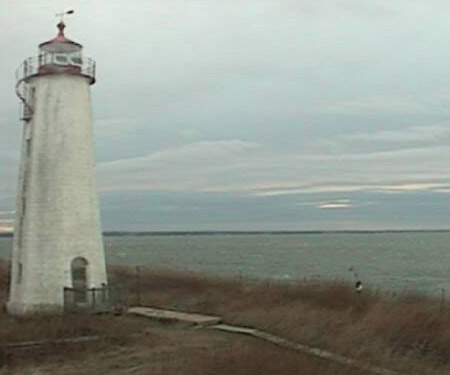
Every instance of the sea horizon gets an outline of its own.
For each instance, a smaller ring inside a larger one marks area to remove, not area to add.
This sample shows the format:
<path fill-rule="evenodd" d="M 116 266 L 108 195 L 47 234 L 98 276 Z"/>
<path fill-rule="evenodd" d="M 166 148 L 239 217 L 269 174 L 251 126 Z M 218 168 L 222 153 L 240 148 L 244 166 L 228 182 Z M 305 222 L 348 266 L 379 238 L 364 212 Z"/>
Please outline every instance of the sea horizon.
<path fill-rule="evenodd" d="M 442 229 L 354 229 L 332 230 L 164 230 L 146 231 L 110 230 L 101 232 L 103 236 L 129 236 L 164 235 L 168 236 L 175 235 L 229 235 L 254 235 L 268 234 L 272 235 L 307 234 L 349 234 L 353 233 L 357 234 L 396 233 L 433 233 L 450 232 L 450 228 L 446 229 Z M 14 233 L 13 231 L 0 233 L 0 237 L 6 238 L 13 237 Z"/>

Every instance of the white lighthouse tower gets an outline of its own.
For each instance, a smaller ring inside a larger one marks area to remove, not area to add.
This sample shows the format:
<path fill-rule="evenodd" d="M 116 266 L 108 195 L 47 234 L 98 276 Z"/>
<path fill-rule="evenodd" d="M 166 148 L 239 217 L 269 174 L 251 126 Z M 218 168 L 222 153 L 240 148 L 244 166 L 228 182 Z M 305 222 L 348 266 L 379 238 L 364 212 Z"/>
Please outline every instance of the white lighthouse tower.
<path fill-rule="evenodd" d="M 80 291 L 76 297 L 77 303 L 88 303 L 88 294 L 82 290 L 104 287 L 107 282 L 98 203 L 95 186 L 95 166 L 93 144 L 90 86 L 95 83 L 95 61 L 82 56 L 82 45 L 68 39 L 64 35 L 65 24 L 62 20 L 58 25 L 58 34 L 54 39 L 40 44 L 38 56 L 25 60 L 18 70 L 17 93 L 23 103 L 22 116 L 24 131 L 11 265 L 10 292 L 7 307 L 9 313 L 15 315 L 53 311 L 62 311 L 64 307 L 64 288 L 71 288 Z"/>

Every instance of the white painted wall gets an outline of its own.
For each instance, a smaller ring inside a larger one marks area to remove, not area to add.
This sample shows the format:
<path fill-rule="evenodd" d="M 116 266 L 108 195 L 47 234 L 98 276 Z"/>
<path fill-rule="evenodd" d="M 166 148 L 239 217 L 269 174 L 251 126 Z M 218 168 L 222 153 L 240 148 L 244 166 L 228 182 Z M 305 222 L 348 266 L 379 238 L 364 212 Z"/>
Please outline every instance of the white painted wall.
<path fill-rule="evenodd" d="M 35 77 L 30 80 L 31 87 L 35 90 L 33 117 L 24 130 L 23 146 L 12 260 L 12 268 L 9 300 L 7 307 L 9 313 L 19 315 L 46 310 L 61 310 L 63 306 L 63 288 L 72 286 L 71 261 L 78 256 L 88 260 L 88 287 L 98 287 L 107 282 L 97 196 L 95 186 L 95 162 L 94 158 L 90 90 L 88 79 L 78 75 L 56 74 Z"/>

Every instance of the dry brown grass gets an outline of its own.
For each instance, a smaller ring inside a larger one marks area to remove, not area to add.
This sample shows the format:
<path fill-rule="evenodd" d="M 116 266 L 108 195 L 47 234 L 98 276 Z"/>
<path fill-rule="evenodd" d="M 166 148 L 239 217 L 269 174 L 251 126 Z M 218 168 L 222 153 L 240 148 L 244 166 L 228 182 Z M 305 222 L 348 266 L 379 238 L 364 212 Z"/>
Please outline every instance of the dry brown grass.
<path fill-rule="evenodd" d="M 141 268 L 140 279 L 136 277 L 136 269 L 128 267 L 110 267 L 110 282 L 127 286 L 130 291 L 130 303 L 135 305 L 139 301 L 144 305 L 220 315 L 228 323 L 251 326 L 281 335 L 294 341 L 330 350 L 375 364 L 413 374 L 450 374 L 450 308 L 434 299 L 412 294 L 394 297 L 365 290 L 360 294 L 356 294 L 349 285 L 338 282 L 301 282 L 290 284 L 249 280 L 234 280 L 183 272 L 145 270 Z M 171 374 L 270 374 L 302 374 L 302 364 L 309 370 L 308 374 L 352 374 L 351 370 L 343 368 L 339 365 L 312 362 L 304 358 L 298 364 L 298 354 L 279 350 L 261 343 L 244 346 L 239 342 L 211 351 L 202 351 L 180 348 L 182 365 L 160 373 Z M 21 320 L 9 318 L 3 312 L 0 316 L 0 344 L 4 342 L 89 335 L 107 335 L 125 338 L 128 333 L 142 331 L 142 321 L 126 317 L 92 316 L 59 316 Z M 6 278 L 2 274 L 6 268 L 0 261 L 0 282 L 5 286 Z M 115 345 L 102 346 L 102 353 L 117 350 Z M 143 369 L 148 367 L 143 359 Z M 92 362 L 96 357 L 89 357 Z"/>
<path fill-rule="evenodd" d="M 58 315 L 52 316 L 48 315 L 44 317 L 35 316 L 21 319 L 4 316 L 0 318 L 1 325 L 0 330 L 0 342 L 7 343 L 42 340 L 54 340 L 85 336 L 100 336 L 125 337 L 134 332 L 139 332 L 141 328 L 139 324 L 132 324 L 126 317 L 85 315 Z"/>
<path fill-rule="evenodd" d="M 248 342 L 234 342 L 233 344 L 225 348 L 210 352 L 205 352 L 200 355 L 190 356 L 191 360 L 187 361 L 186 365 L 187 369 L 186 374 L 207 375 L 254 375 L 266 374 L 289 375 L 309 375 L 313 374 L 346 375 L 360 375 L 361 371 L 343 366 L 336 366 L 336 364 L 301 355 L 295 352 L 280 349 L 267 344 L 263 344 L 253 345 Z"/>
<path fill-rule="evenodd" d="M 152 334 L 139 337 L 123 346 L 91 346 L 89 350 L 72 355 L 73 348 L 65 348 L 66 358 L 51 356 L 42 351 L 32 353 L 32 361 L 28 352 L 17 354 L 11 363 L 8 374 L 34 375 L 37 366 L 41 375 L 53 374 L 76 375 L 80 374 L 113 375 L 133 374 L 138 375 L 228 375 L 232 374 L 241 375 L 292 375 L 365 375 L 359 371 L 285 350 L 254 339 L 207 330 L 194 330 L 176 326 L 162 326 L 155 323 L 149 325 L 148 329 Z M 23 358 L 28 358 L 25 364 Z"/>
<path fill-rule="evenodd" d="M 112 280 L 119 283 L 127 283 L 131 293 L 131 299 L 136 301 L 140 295 L 141 304 L 167 308 L 220 315 L 229 323 L 251 326 L 284 336 L 298 342 L 327 349 L 372 363 L 404 371 L 408 373 L 450 374 L 450 308 L 438 300 L 411 293 L 394 297 L 389 294 L 379 294 L 367 289 L 361 294 L 355 293 L 350 285 L 339 282 L 300 282 L 292 284 L 227 279 L 182 272 L 141 270 L 138 287 L 135 269 L 114 266 L 111 270 Z"/>

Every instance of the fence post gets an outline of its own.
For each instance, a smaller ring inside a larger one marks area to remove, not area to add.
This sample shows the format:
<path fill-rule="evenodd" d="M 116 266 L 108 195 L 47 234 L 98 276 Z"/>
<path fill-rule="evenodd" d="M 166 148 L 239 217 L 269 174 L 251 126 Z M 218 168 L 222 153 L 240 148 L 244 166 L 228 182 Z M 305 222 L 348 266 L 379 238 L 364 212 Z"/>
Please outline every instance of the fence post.
<path fill-rule="evenodd" d="M 140 266 L 136 266 L 136 289 L 137 301 L 137 305 L 141 306 L 141 287 L 140 276 L 141 278 L 140 271 Z"/>
<path fill-rule="evenodd" d="M 92 300 L 93 312 L 97 311 L 96 310 L 96 288 L 92 288 Z"/>

